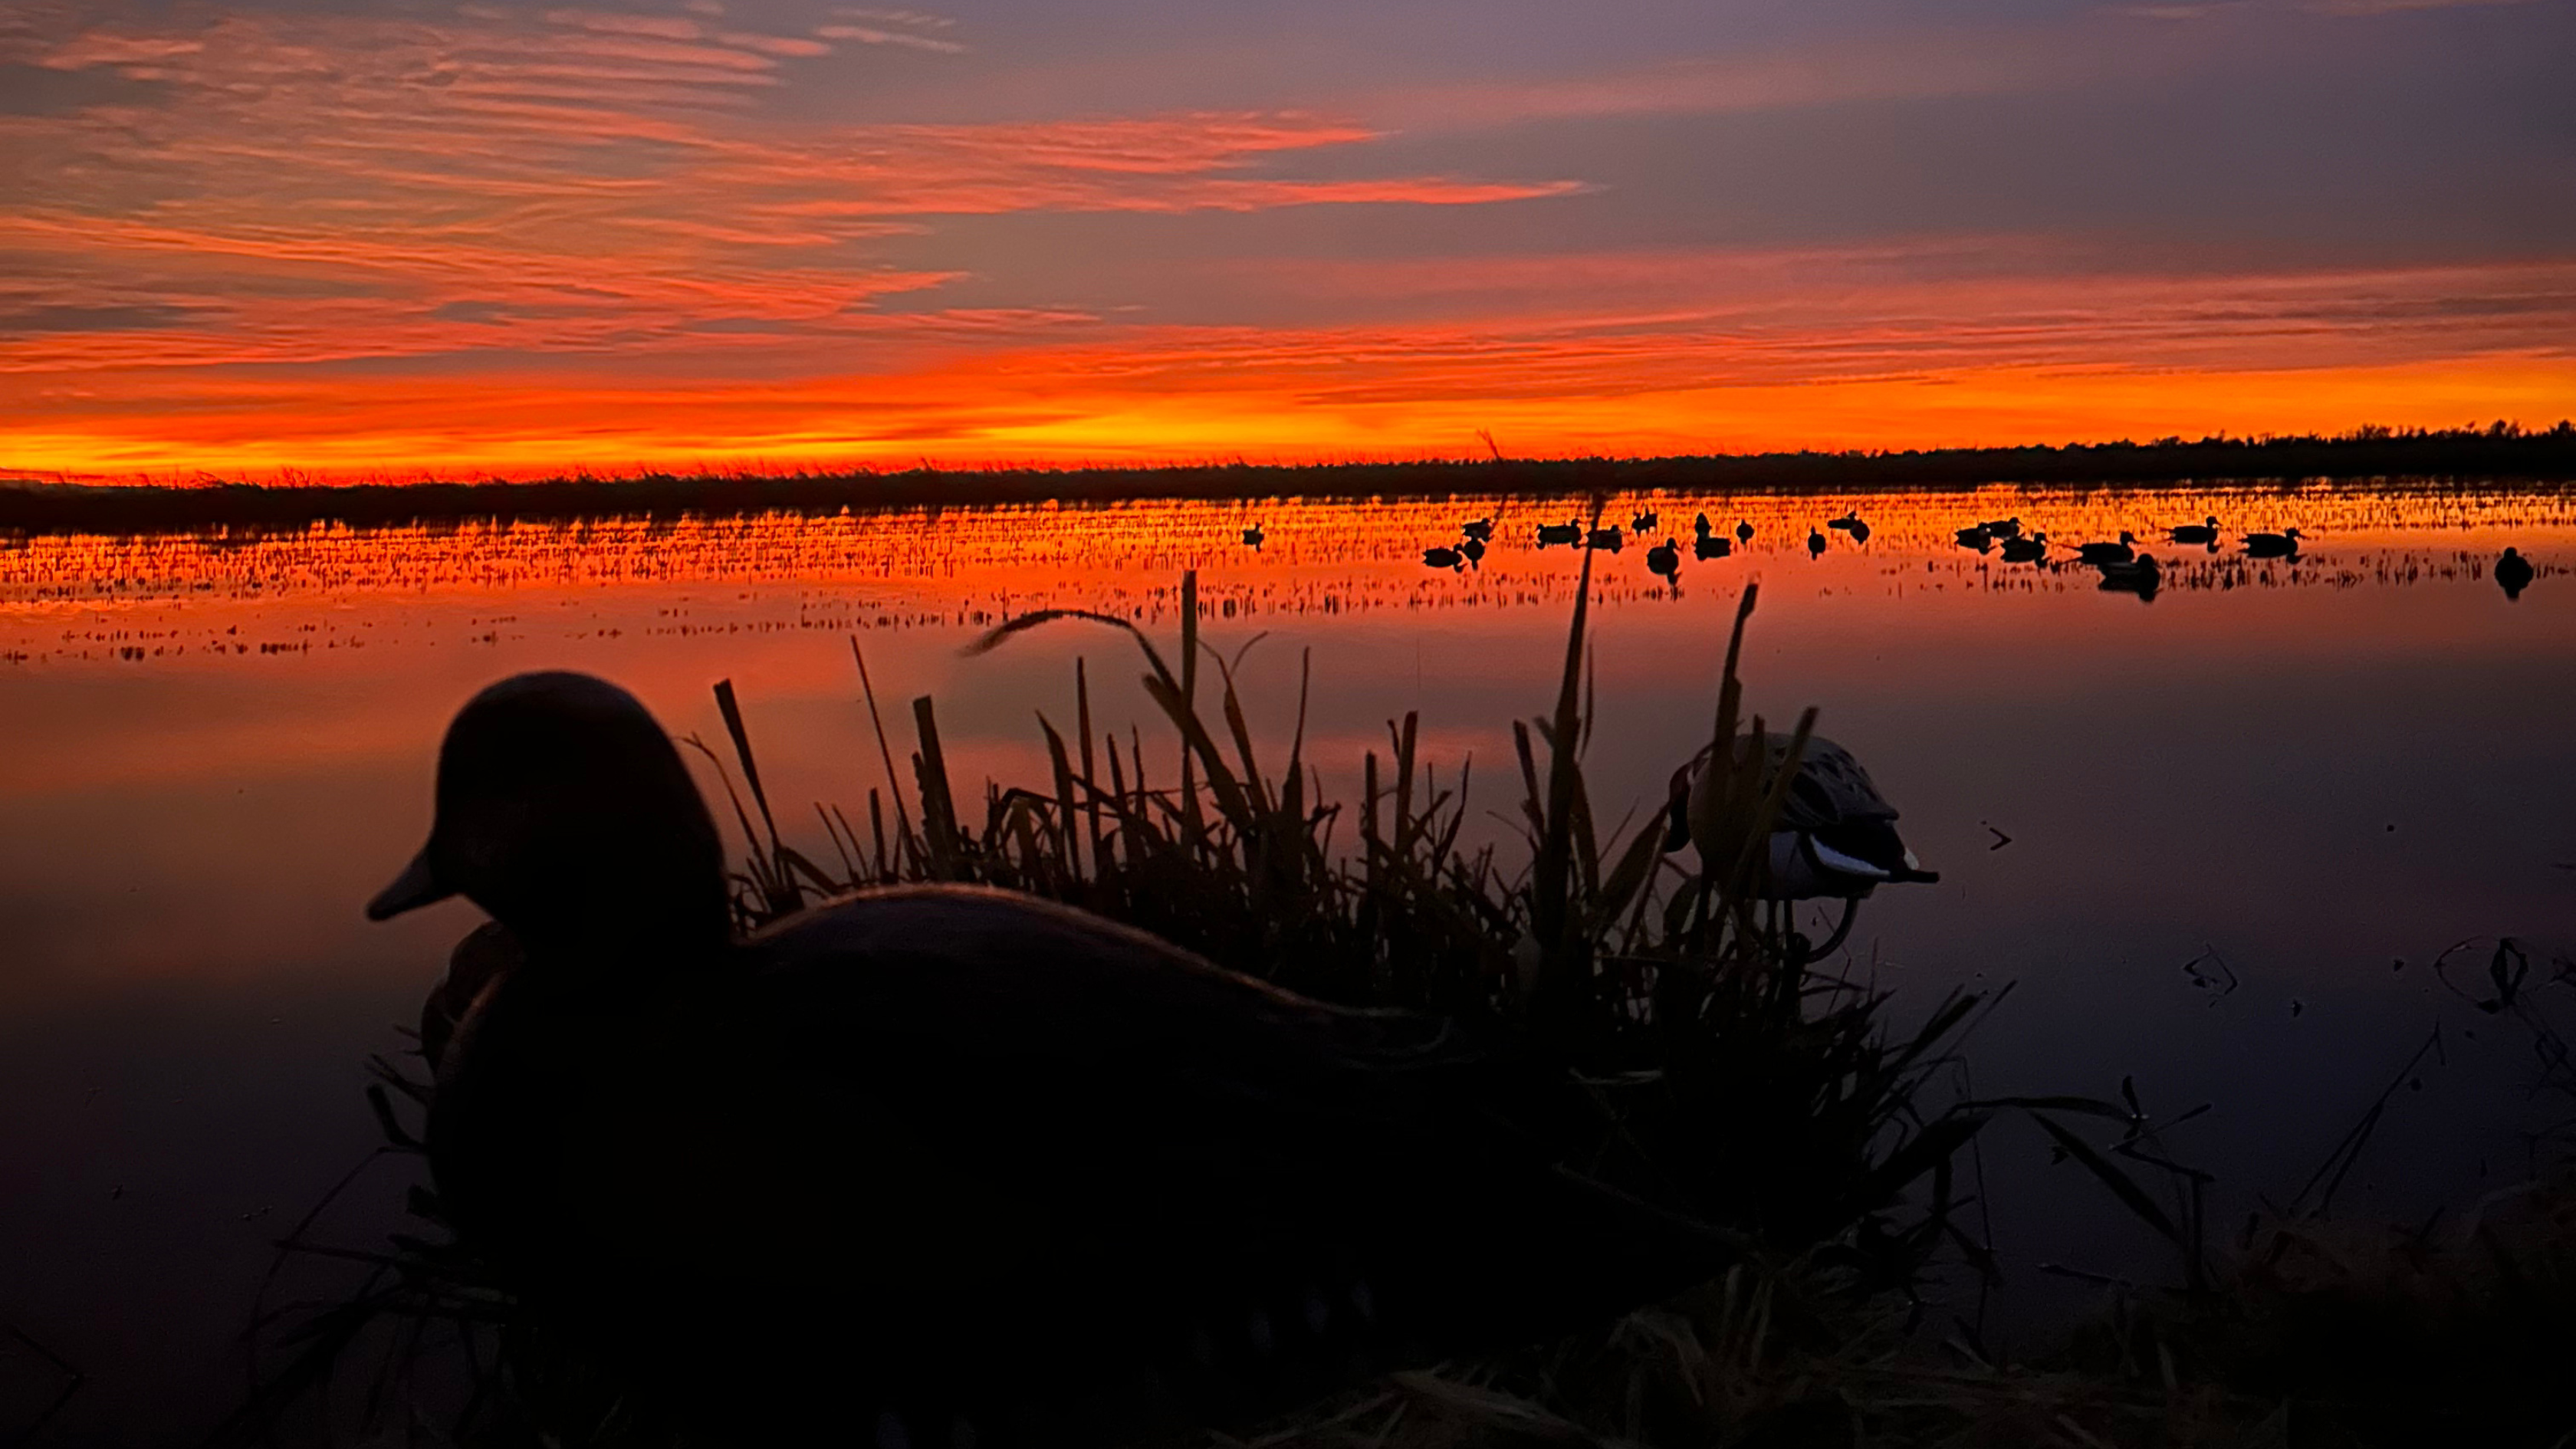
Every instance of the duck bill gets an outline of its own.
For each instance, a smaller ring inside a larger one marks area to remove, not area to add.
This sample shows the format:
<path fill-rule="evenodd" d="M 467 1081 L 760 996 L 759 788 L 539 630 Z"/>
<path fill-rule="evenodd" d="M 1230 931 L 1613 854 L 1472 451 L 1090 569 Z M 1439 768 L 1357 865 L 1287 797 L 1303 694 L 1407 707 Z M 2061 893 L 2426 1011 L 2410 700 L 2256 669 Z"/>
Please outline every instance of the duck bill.
<path fill-rule="evenodd" d="M 414 857 L 397 878 L 368 902 L 365 912 L 369 920 L 379 922 L 450 897 L 456 892 L 440 882 L 425 849 Z"/>

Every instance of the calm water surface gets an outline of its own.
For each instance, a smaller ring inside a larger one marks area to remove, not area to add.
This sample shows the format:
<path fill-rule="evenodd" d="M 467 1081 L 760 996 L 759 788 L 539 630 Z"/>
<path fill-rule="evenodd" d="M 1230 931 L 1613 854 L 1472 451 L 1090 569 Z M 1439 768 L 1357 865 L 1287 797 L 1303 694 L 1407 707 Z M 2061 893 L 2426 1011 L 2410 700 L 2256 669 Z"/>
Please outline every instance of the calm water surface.
<path fill-rule="evenodd" d="M 1255 723 L 1284 748 L 1302 650 L 1315 666 L 1308 754 L 1345 790 L 1390 716 L 1416 709 L 1444 773 L 1472 760 L 1484 804 L 1503 809 L 1509 720 L 1547 707 L 1580 556 L 1530 542 L 1568 503 L 1174 505 L 270 535 L 0 542 L 0 1289 L 0 1317 L 89 1376 L 45 1437 L 64 1443 L 192 1440 L 239 1392 L 242 1334 L 272 1241 L 377 1140 L 360 1086 L 476 914 L 461 902 L 374 927 L 358 911 L 425 833 L 435 744 L 453 708 L 495 677 L 540 666 L 592 670 L 630 686 L 677 732 L 722 736 L 709 686 L 730 677 L 745 700 L 773 800 L 860 803 L 880 783 L 849 644 L 860 642 L 892 723 L 912 694 L 934 694 L 958 783 L 1041 772 L 1036 713 L 1069 718 L 1074 658 L 1087 657 L 1107 720 L 1152 724 L 1127 647 L 1106 632 L 1062 626 L 968 660 L 959 646 L 1013 612 L 1055 605 L 1116 611 L 1169 635 L 1182 570 L 1198 569 L 1207 638 L 1229 651 L 1265 634 L 1244 668 Z M 1871 901 L 1849 949 L 1910 1010 L 1953 985 L 2018 987 L 1971 1045 L 1976 1090 L 2110 1093 L 2129 1074 L 2154 1109 L 2216 1104 L 2182 1135 L 2236 1207 L 2289 1195 L 2438 1022 L 2445 1049 L 2394 1111 L 2349 1191 L 2355 1208 L 2416 1215 L 2524 1176 L 2529 1043 L 2444 988 L 2428 963 L 2454 941 L 2511 934 L 2563 949 L 2576 933 L 2576 499 L 2500 486 L 2479 490 L 1987 491 L 1852 499 L 1872 532 L 1809 558 L 1806 535 L 1848 500 L 1621 498 L 1615 517 L 1652 505 L 1687 550 L 1691 515 L 1756 526 L 1751 549 L 1659 582 L 1639 540 L 1599 562 L 1597 792 L 1642 803 L 1702 737 L 1737 589 L 1763 584 L 1746 670 L 1757 707 L 1780 719 L 1811 702 L 1903 811 L 1906 837 L 1944 880 Z M 1985 1148 L 1996 1230 L 2023 1301 L 2055 1304 L 2041 1261 L 2152 1275 L 2161 1264 L 2024 1126 L 2002 1123 Z M 1960 524 L 2011 515 L 2066 542 L 2215 515 L 2232 538 L 2219 552 L 2152 546 L 2175 569 L 2153 602 L 2099 591 L 2089 570 L 2008 565 L 1951 543 Z M 0 1345 L 0 1440 L 57 1391 L 57 1372 L 13 1342 Z M 358 1244 L 391 1221 L 400 1178 L 367 1178 L 328 1228 Z M 1426 570 L 1419 551 L 1490 513 L 1499 541 L 1476 571 Z M 2296 524 L 2311 537 L 2297 562 L 2247 562 L 2232 535 Z M 2517 602 L 2489 574 L 2507 542 L 2542 570 Z"/>

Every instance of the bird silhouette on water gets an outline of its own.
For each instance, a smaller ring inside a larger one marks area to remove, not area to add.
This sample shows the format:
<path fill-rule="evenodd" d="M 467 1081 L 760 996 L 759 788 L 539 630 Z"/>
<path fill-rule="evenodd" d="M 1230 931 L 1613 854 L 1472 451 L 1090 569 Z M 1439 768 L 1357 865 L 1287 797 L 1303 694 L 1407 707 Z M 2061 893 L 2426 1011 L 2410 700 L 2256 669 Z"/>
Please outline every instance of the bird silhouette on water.
<path fill-rule="evenodd" d="M 1618 552 L 1623 548 L 1626 538 L 1625 532 L 1615 527 L 1603 527 L 1591 530 L 1587 538 L 1588 548 Z"/>
<path fill-rule="evenodd" d="M 2507 546 L 2494 567 L 2494 578 L 2510 600 L 2517 600 L 2534 578 L 2535 572 L 2528 560 L 2519 554 L 2515 547 Z"/>
<path fill-rule="evenodd" d="M 1257 550 L 1263 545 L 1265 538 L 1263 526 L 1257 523 L 1243 530 L 1241 537 L 1244 544 Z"/>
<path fill-rule="evenodd" d="M 1422 557 L 1425 566 L 1437 569 L 1457 570 L 1464 567 L 1465 557 L 1457 547 L 1435 546 L 1424 550 Z"/>
<path fill-rule="evenodd" d="M 1168 943 L 1072 909 L 985 888 L 933 885 L 870 890 L 733 937 L 721 839 L 670 738 L 630 694 L 591 676 L 550 672 L 506 679 L 468 702 L 443 741 L 428 844 L 367 910 L 378 920 L 461 894 L 492 915 L 471 996 L 440 1055 L 426 1144 L 437 1197 L 461 1239 L 538 1319 L 613 1365 L 621 1391 L 715 1443 L 848 1442 L 874 1424 L 880 1445 L 1102 1444 L 1244 1420 L 1388 1367 L 1535 1340 L 1604 1318 L 1704 1277 L 1732 1256 L 1721 1235 L 1578 1176 L 1488 1109 L 1510 1056 L 1469 1049 L 1441 1022 L 1327 1007 L 1217 967 Z"/>
<path fill-rule="evenodd" d="M 1676 538 L 1667 536 L 1664 542 L 1649 549 L 1647 556 L 1647 564 L 1649 571 L 1665 579 L 1670 583 L 1677 583 L 1680 564 L 1680 556 Z"/>
<path fill-rule="evenodd" d="M 2087 542 L 2077 546 L 2079 560 L 2085 564 L 2128 563 L 2135 558 L 2135 535 L 2127 530 L 2123 530 L 2116 541 Z"/>
<path fill-rule="evenodd" d="M 2206 517 L 2203 524 L 2175 526 L 2169 530 L 2171 541 L 2180 544 L 2193 544 L 2214 545 L 2218 540 L 2220 532 L 2218 519 L 2213 515 Z"/>
<path fill-rule="evenodd" d="M 2000 550 L 2003 561 L 2037 563 L 2045 560 L 2047 552 L 2047 534 L 2043 531 L 2005 539 Z"/>
<path fill-rule="evenodd" d="M 1564 544 L 1578 544 L 1584 539 L 1583 525 L 1579 521 L 1570 520 L 1562 525 L 1540 525 L 1537 531 L 1537 542 L 1540 547 Z"/>
<path fill-rule="evenodd" d="M 2131 593 L 2146 601 L 2152 601 L 2162 584 L 2162 567 L 2153 556 L 2142 556 L 2130 561 L 2109 561 L 2097 565 L 2101 577 L 2098 586 L 2102 591 Z"/>
<path fill-rule="evenodd" d="M 1820 531 L 1811 529 L 1807 542 L 1808 549 L 1812 557 L 1820 557 L 1827 547 L 1827 541 L 1824 534 Z"/>
<path fill-rule="evenodd" d="M 2278 533 L 2260 532 L 2246 534 L 2242 537 L 2246 553 L 2253 558 L 2287 558 L 2297 554 L 2301 541 L 2301 531 L 2294 526 Z"/>
<path fill-rule="evenodd" d="M 1490 515 L 1463 523 L 1461 531 L 1463 535 L 1470 539 L 1486 542 L 1490 542 L 1493 535 L 1494 524 Z"/>
<path fill-rule="evenodd" d="M 1749 544 L 1755 535 L 1754 526 L 1747 520 L 1740 520 L 1735 530 L 1736 537 L 1740 543 Z"/>
<path fill-rule="evenodd" d="M 1659 526 L 1659 516 L 1654 509 L 1648 508 L 1633 515 L 1631 525 L 1634 532 L 1640 535 L 1646 534 Z"/>

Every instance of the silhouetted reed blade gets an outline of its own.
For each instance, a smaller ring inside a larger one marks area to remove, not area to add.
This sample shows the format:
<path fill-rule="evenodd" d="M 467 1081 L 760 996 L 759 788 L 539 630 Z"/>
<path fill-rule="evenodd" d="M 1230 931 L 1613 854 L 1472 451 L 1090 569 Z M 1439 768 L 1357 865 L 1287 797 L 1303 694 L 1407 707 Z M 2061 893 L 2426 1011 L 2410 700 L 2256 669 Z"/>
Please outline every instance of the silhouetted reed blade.
<path fill-rule="evenodd" d="M 1953 1223 L 1952 1160 L 1984 1121 L 1975 1108 L 1926 1106 L 1924 1087 L 1979 998 L 1954 992 L 1909 1033 L 1890 1030 L 1884 992 L 1831 973 L 1769 890 L 1770 839 L 1815 715 L 1801 715 L 1786 753 L 1736 745 L 1766 738 L 1736 672 L 1756 592 L 1745 588 L 1719 678 L 1696 853 L 1664 854 L 1661 812 L 1604 828 L 1583 773 L 1596 712 L 1589 681 L 1587 551 L 1556 693 L 1545 713 L 1513 722 L 1517 839 L 1466 847 L 1470 776 L 1423 758 L 1415 715 L 1389 722 L 1386 748 L 1365 753 L 1356 800 L 1330 799 L 1304 748 L 1308 657 L 1285 752 L 1264 757 L 1236 687 L 1255 639 L 1224 655 L 1200 637 L 1195 576 L 1185 578 L 1172 652 L 1127 619 L 1057 609 L 1010 619 L 969 647 L 980 655 L 1034 629 L 1080 624 L 1123 632 L 1143 664 L 1143 690 L 1176 737 L 1161 744 L 1096 720 L 1086 661 L 1076 663 L 1070 721 L 1039 713 L 1049 773 L 1034 785 L 987 784 L 978 809 L 957 798 L 931 699 L 914 700 L 909 761 L 900 759 L 863 658 L 852 648 L 886 780 L 868 789 L 863 826 L 841 807 L 816 807 L 825 850 L 789 845 L 755 765 L 753 730 L 728 681 L 715 687 L 734 761 L 689 738 L 717 768 L 746 848 L 728 897 L 735 928 L 747 934 L 850 891 L 939 881 L 990 886 L 1066 904 L 1142 930 L 1239 972 L 1328 1003 L 1375 1010 L 1380 1049 L 1416 1052 L 1444 1091 L 1478 1103 L 1570 1171 L 1710 1230 L 1736 1261 L 1710 1299 L 1794 1335 L 1830 1313 L 1906 1295 L 1944 1245 L 1974 1246 Z M 415 1230 L 372 1252 L 321 1248 L 300 1228 L 285 1250 L 360 1259 L 369 1276 L 345 1303 L 282 1314 L 268 1326 L 276 1365 L 243 1425 L 267 1424 L 317 1393 L 359 1345 L 384 1339 L 365 1409 L 393 1415 L 435 1343 L 468 1379 L 452 1430 L 461 1440 L 581 1445 L 707 1442 L 708 1425 L 656 1418 L 660 1389 L 520 1295 L 427 1191 L 414 1192 Z M 1354 1392 L 1452 1417 L 1613 1390 L 1634 1335 L 1603 1326 L 1572 1341 Z M 372 1097 L 393 1153 L 421 1150 L 412 1122 L 436 1094 L 415 1063 L 378 1057 Z M 1500 1278 L 1569 1246 L 1522 1239 L 1489 1264 Z M 457 970 L 491 973 L 490 937 L 478 931 Z M 1773 1269 L 1792 1262 L 1800 1288 L 1790 1295 Z M 1394 1352 L 1369 1367 L 1421 1369 Z"/>

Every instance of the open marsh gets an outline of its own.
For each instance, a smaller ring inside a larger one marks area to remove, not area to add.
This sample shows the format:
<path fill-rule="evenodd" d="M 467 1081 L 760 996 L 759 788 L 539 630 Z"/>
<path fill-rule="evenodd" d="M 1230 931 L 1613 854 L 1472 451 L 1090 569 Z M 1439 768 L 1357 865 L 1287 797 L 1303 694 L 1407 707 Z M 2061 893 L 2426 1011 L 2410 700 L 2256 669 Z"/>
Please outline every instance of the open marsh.
<path fill-rule="evenodd" d="M 1306 757 L 1346 791 L 1389 716 L 1415 709 L 1443 778 L 1470 760 L 1487 806 L 1506 808 L 1510 719 L 1548 708 L 1580 557 L 1532 540 L 1582 503 L 1466 499 L 1380 503 L 1168 503 L 117 538 L 60 535 L 0 544 L 0 793 L 0 1156 L 12 1164 L 0 1208 L 0 1315 L 91 1376 L 51 1431 L 71 1441 L 179 1437 L 225 1406 L 266 1244 L 376 1141 L 358 1085 L 476 913 L 459 903 L 372 928 L 357 911 L 421 837 L 438 734 L 474 688 L 523 668 L 576 667 L 624 682 L 676 728 L 722 737 L 709 685 L 734 680 L 784 823 L 882 784 L 847 640 L 858 637 L 892 725 L 910 695 L 933 693 L 957 785 L 1044 775 L 1033 710 L 1068 719 L 1074 656 L 1088 656 L 1102 722 L 1160 735 L 1122 640 L 1050 630 L 972 660 L 958 648 L 1008 615 L 1049 606 L 1115 611 L 1168 638 L 1182 570 L 1197 569 L 1206 638 L 1228 653 L 1266 631 L 1241 673 L 1256 732 L 1282 739 L 1295 712 L 1298 650 L 1314 651 Z M 1948 984 L 2021 984 L 1971 1044 L 1978 1091 L 2114 1091 L 2126 1073 L 2159 1109 L 2215 1102 L 2186 1139 L 2234 1196 L 2289 1194 L 2439 1020 L 2445 1052 L 2397 1108 L 2352 1183 L 2355 1204 L 2411 1216 L 2523 1174 L 2527 1045 L 2432 978 L 2431 958 L 2465 937 L 2575 938 L 2576 497 L 2495 489 L 2019 490 L 1834 497 L 1614 497 L 1605 522 L 1653 509 L 1659 526 L 1596 560 L 1598 727 L 1589 772 L 1603 803 L 1654 808 L 1669 770 L 1701 743 L 1739 586 L 1764 584 L 1744 667 L 1755 707 L 1781 722 L 1806 703 L 1868 766 L 1939 885 L 1887 889 L 1863 908 L 1851 963 L 1927 1004 Z M 2156 1255 L 2031 1135 L 1998 1129 L 1984 1146 L 2007 1271 L 2033 1297 L 2043 1259 L 2145 1274 Z M 1953 542 L 1962 524 L 2010 516 L 2066 545 L 2210 516 L 2227 531 L 2217 551 L 2148 544 L 2169 566 L 2153 601 L 2101 590 L 2091 569 L 2010 564 Z M 1490 514 L 1496 543 L 1473 570 L 1426 569 L 1420 554 Z M 1755 535 L 1727 559 L 1688 559 L 1693 514 Z M 41 1364 L 0 1357 L 0 1409 L 43 1395 Z M 389 1182 L 353 1199 L 343 1230 L 355 1238 L 391 1219 Z M 2237 535 L 2298 526 L 2295 560 L 2247 560 Z M 2508 543 L 2540 569 L 2518 600 L 2490 577 Z M 1810 555 L 1808 536 L 1850 506 L 1870 525 Z M 1648 573 L 1647 544 L 1683 540 L 1677 589 Z"/>

